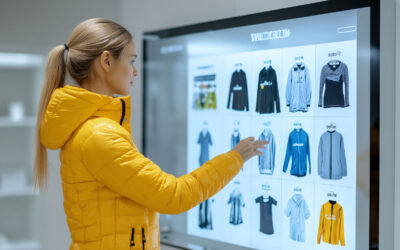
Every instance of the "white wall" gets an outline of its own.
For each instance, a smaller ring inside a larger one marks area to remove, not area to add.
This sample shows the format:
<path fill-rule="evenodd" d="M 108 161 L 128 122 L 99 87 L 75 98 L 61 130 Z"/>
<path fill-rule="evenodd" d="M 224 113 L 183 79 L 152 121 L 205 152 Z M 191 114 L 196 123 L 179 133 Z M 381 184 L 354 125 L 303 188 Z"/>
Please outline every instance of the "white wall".
<path fill-rule="evenodd" d="M 395 209 L 395 223 L 394 238 L 395 240 L 394 245 L 394 249 L 400 249 L 400 214 L 398 213 L 400 210 L 400 0 L 397 0 L 396 3 L 396 93 L 396 116 L 395 114 L 396 120 L 396 125 L 395 129 L 396 133 L 395 157 L 396 155 L 395 164 Z"/>
<path fill-rule="evenodd" d="M 120 22 L 121 12 L 121 2 L 117 0 L 110 1 L 106 0 L 70 0 L 66 1 L 60 0 L 0 0 L 0 52 L 12 52 L 43 53 L 44 55 L 54 46 L 65 43 L 71 31 L 77 24 L 86 19 L 96 17 L 105 17 Z M 43 220 L 43 224 L 38 226 L 37 230 L 43 230 L 44 240 L 44 250 L 65 249 L 69 249 L 70 235 L 66 222 L 63 206 L 63 200 L 59 170 L 60 165 L 58 151 L 48 151 L 50 164 L 48 189 L 43 195 L 43 212 L 44 216 Z"/>

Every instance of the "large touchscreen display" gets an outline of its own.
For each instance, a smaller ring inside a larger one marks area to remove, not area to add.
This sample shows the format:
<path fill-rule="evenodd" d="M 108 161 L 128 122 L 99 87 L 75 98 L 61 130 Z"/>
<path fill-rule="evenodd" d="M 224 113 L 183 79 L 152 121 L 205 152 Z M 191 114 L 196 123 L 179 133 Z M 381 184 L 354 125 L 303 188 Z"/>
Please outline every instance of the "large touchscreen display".
<path fill-rule="evenodd" d="M 193 55 L 188 54 L 187 95 L 188 128 L 187 133 L 187 172 L 190 172 L 218 154 L 231 150 L 241 140 L 251 136 L 259 140 L 269 141 L 262 155 L 246 162 L 240 172 L 229 185 L 188 213 L 188 230 L 190 234 L 262 249 L 316 249 L 337 245 L 344 249 L 355 249 L 356 178 L 357 48 L 357 26 L 356 11 L 337 14 L 331 14 L 221 31 L 217 36 L 219 43 L 199 44 L 198 48 L 194 47 Z M 241 46 L 234 41 L 236 36 L 246 40 L 246 51 L 236 52 L 234 46 Z M 213 34 L 203 34 L 212 41 Z M 210 51 L 201 54 L 195 50 Z M 228 48 L 217 50 L 225 44 Z M 253 50 L 251 44 L 257 44 Z"/>
<path fill-rule="evenodd" d="M 185 214 L 185 220 L 178 220 L 173 217 L 162 217 L 161 223 L 167 221 L 177 231 L 204 238 L 257 249 L 363 249 L 368 242 L 369 204 L 369 167 L 370 61 L 369 9 L 364 8 L 242 26 L 184 34 L 160 39 L 148 38 L 146 48 L 146 154 L 167 171 L 178 176 L 189 173 L 214 157 L 233 149 L 240 140 L 250 137 L 269 142 L 261 155 L 247 161 L 237 175 L 226 187 Z"/>

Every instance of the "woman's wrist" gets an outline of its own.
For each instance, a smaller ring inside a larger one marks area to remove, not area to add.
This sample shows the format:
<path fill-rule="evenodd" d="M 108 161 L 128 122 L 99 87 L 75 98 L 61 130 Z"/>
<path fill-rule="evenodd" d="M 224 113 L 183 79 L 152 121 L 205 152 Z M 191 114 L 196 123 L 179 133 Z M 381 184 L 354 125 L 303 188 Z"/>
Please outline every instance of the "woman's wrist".
<path fill-rule="evenodd" d="M 231 149 L 228 153 L 232 154 L 235 158 L 237 158 L 240 163 L 241 166 L 243 166 L 244 162 L 242 157 L 239 152 L 236 152 L 238 151 L 232 149 L 232 151 Z"/>

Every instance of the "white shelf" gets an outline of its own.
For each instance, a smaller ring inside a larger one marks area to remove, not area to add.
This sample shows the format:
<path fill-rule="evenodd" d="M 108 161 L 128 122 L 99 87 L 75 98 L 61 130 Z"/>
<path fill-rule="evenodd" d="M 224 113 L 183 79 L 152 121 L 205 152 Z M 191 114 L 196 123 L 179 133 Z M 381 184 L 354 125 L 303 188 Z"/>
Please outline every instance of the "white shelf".
<path fill-rule="evenodd" d="M 0 53 L 0 68 L 24 68 L 37 67 L 43 64 L 43 57 L 39 55 L 30 54 L 14 53 Z"/>
<path fill-rule="evenodd" d="M 0 204 L 6 207 L 5 211 L 0 211 L 1 220 L 0 245 L 0 250 L 39 250 L 43 249 L 43 232 L 39 229 L 43 223 L 43 203 L 39 191 L 34 189 L 28 178 L 31 178 L 30 166 L 25 166 L 26 162 L 32 162 L 34 155 L 30 154 L 35 151 L 34 136 L 33 131 L 36 126 L 37 117 L 35 112 L 31 112 L 32 103 L 39 103 L 40 91 L 43 80 L 45 57 L 40 54 L 0 53 L 0 82 L 5 84 L 1 84 L 0 88 L 1 98 L 4 98 L 3 110 L 0 114 L 0 135 L 2 139 L 1 147 L 9 147 L 8 143 L 13 139 L 14 134 L 9 132 L 21 133 L 18 138 L 14 138 L 15 142 L 12 149 L 3 152 L 1 155 L 6 161 L 0 165 Z M 21 82 L 29 83 L 29 93 L 22 95 L 17 91 Z M 23 105 L 23 110 L 14 109 L 13 102 L 18 102 Z M 17 145 L 22 145 L 23 154 L 18 153 Z M 15 229 L 20 229 L 23 235 L 16 234 Z M 14 117 L 22 119 L 17 122 L 13 121 Z M 13 227 L 9 227 L 8 224 L 13 224 Z M 10 114 L 15 114 L 12 118 Z M 15 165 L 16 169 L 12 169 Z"/>
<path fill-rule="evenodd" d="M 13 242 L 13 241 L 5 243 L 6 244 L 0 244 L 0 250 L 40 250 L 41 248 L 40 244 L 37 242 L 25 240 L 20 240 L 22 241 L 17 241 Z"/>
<path fill-rule="evenodd" d="M 12 121 L 9 117 L 3 117 L 5 116 L 1 117 L 0 118 L 0 127 L 32 127 L 36 125 L 36 117 L 26 117 L 22 120 L 18 122 L 16 122 Z"/>
<path fill-rule="evenodd" d="M 0 188 L 0 198 L 3 197 L 7 197 L 26 196 L 32 196 L 39 195 L 39 191 L 34 190 L 33 187 L 24 187 L 22 188 L 16 188 L 14 189 L 10 188 L 4 189 Z"/>

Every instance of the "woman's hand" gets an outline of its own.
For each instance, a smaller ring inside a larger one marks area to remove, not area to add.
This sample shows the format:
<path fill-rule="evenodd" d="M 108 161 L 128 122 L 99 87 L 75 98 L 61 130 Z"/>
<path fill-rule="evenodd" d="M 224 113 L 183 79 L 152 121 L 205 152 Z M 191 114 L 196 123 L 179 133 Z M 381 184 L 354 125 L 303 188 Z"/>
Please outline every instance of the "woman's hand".
<path fill-rule="evenodd" d="M 241 155 L 243 162 L 245 162 L 254 156 L 258 155 L 262 156 L 263 153 L 257 149 L 265 149 L 265 145 L 269 143 L 269 141 L 263 141 L 259 140 L 255 141 L 254 137 L 249 137 L 247 138 L 242 140 L 232 149 L 236 151 Z"/>

